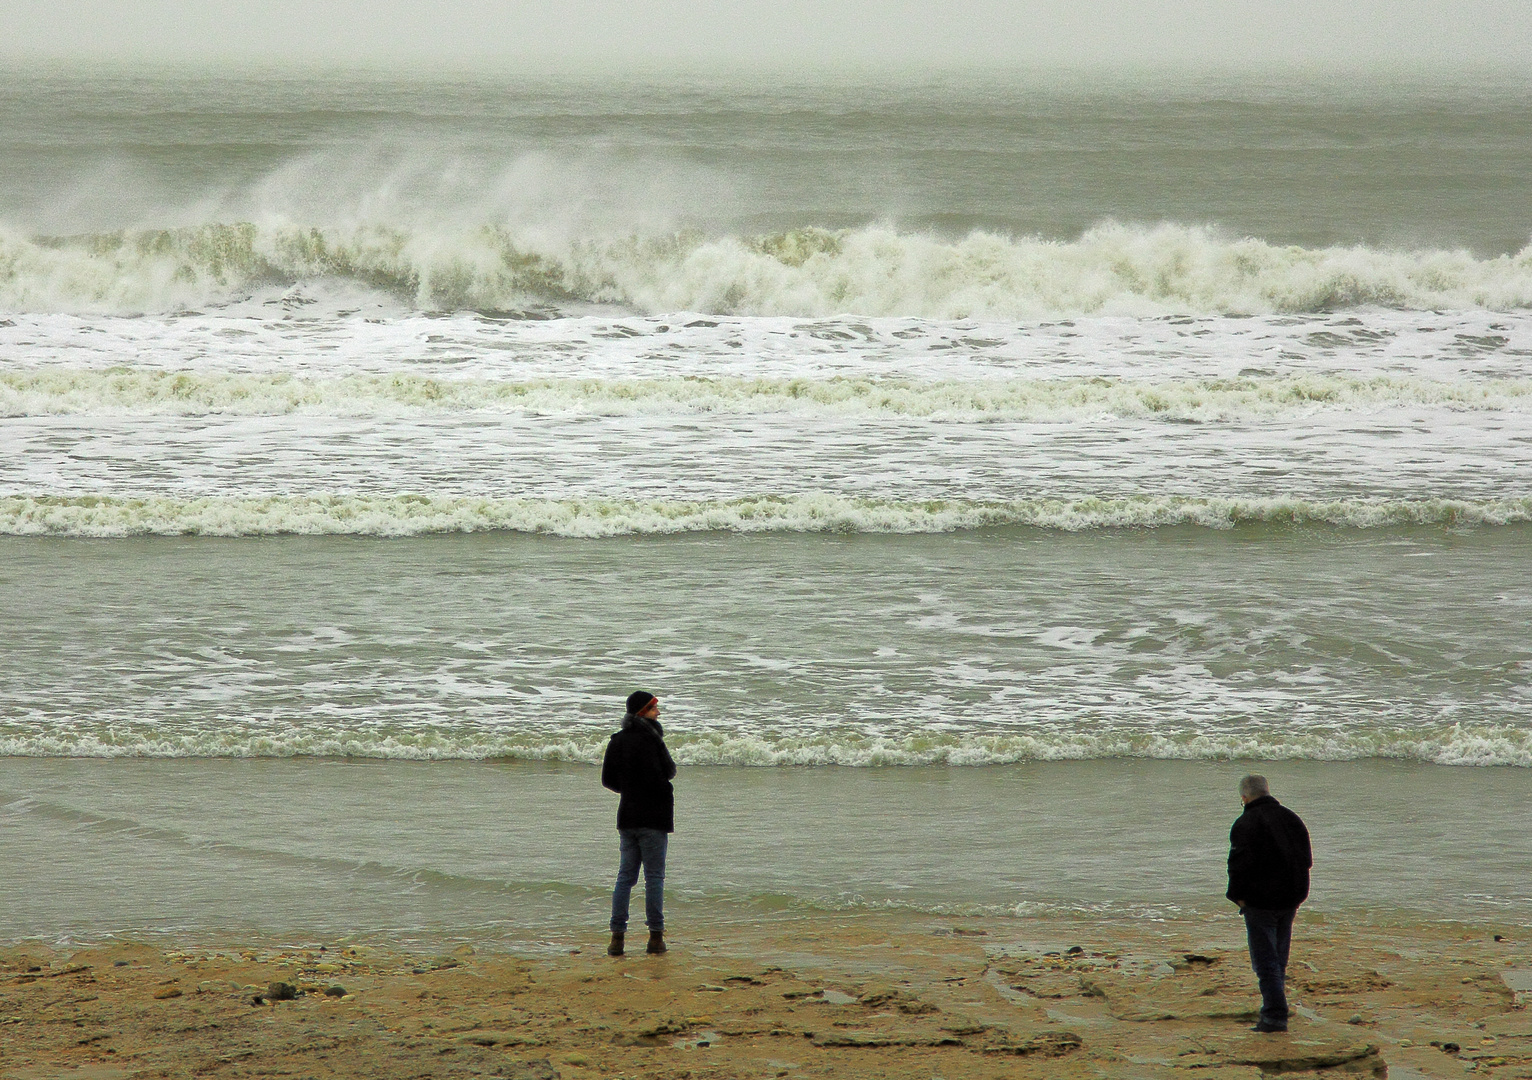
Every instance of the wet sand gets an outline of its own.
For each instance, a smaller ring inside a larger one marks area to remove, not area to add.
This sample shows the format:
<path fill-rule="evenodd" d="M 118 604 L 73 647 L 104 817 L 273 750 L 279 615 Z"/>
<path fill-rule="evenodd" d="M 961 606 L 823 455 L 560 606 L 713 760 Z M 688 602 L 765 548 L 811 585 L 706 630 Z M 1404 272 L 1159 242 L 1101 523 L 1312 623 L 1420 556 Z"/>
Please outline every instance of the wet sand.
<path fill-rule="evenodd" d="M 612 960 L 594 932 L 520 955 L 461 947 L 445 955 L 420 955 L 339 940 L 292 943 L 114 943 L 70 950 L 20 944 L 0 951 L 0 1075 L 17 1080 L 192 1076 L 626 1078 L 656 1080 L 749 1077 L 1184 1077 L 1191 1080 L 1306 1075 L 1532 1077 L 1532 928 L 1494 924 L 1347 922 L 1300 914 L 1289 975 L 1296 1012 L 1290 1034 L 1257 1036 L 1248 1030 L 1258 1003 L 1237 917 L 1097 921 L 1050 918 L 948 920 L 896 915 L 822 916 L 672 928 L 672 951 L 660 958 L 638 952 Z"/>

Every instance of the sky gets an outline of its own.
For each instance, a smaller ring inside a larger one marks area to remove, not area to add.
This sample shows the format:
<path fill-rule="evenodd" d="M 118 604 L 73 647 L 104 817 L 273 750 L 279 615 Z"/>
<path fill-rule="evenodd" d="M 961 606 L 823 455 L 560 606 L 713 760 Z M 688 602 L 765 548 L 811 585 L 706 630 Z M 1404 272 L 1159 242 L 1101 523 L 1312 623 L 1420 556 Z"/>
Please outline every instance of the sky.
<path fill-rule="evenodd" d="M 1025 65 L 1228 68 L 1279 65 L 1453 70 L 1479 66 L 1532 68 L 1532 0 L 933 0 L 304 0 L 0 0 L 0 55 L 192 63 L 236 59 L 347 64 L 506 65 L 598 66 L 607 63 L 697 62 L 749 66 L 1021 64 Z"/>

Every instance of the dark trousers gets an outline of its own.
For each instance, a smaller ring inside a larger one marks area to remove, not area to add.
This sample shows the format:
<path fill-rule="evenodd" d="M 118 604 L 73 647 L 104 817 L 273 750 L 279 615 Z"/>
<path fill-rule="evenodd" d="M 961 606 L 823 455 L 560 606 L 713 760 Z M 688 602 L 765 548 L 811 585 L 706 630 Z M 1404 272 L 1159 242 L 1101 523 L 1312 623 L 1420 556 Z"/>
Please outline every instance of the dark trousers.
<path fill-rule="evenodd" d="M 1289 1011 L 1285 993 L 1285 974 L 1289 956 L 1292 930 L 1296 908 L 1274 910 L 1258 909 L 1247 906 L 1241 909 L 1246 924 L 1248 944 L 1253 969 L 1257 977 L 1262 998 L 1260 1020 L 1263 1025 L 1284 1029 L 1288 1026 Z"/>
<path fill-rule="evenodd" d="M 642 865 L 644 875 L 646 924 L 652 932 L 663 932 L 663 895 L 668 834 L 662 830 L 651 828 L 620 829 L 620 867 L 612 899 L 610 930 L 614 933 L 625 933 L 629 918 L 630 895 Z"/>

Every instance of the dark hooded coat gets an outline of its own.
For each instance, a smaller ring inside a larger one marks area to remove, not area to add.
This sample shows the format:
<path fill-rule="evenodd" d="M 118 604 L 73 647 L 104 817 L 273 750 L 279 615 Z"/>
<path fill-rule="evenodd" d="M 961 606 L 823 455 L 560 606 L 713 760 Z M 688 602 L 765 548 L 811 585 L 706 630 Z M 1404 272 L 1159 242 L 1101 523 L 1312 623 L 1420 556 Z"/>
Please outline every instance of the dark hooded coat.
<path fill-rule="evenodd" d="M 602 772 L 602 785 L 621 794 L 617 825 L 619 829 L 646 828 L 660 829 L 668 833 L 674 831 L 674 796 L 671 782 L 676 774 L 676 766 L 664 742 L 662 728 L 658 720 L 643 718 L 630 712 L 625 715 L 621 730 L 612 736 L 605 753 Z"/>
<path fill-rule="evenodd" d="M 1295 908 L 1308 897 L 1313 859 L 1308 831 L 1299 816 L 1268 795 L 1250 801 L 1232 827 L 1230 839 L 1228 899 L 1258 909 L 1279 910 Z"/>

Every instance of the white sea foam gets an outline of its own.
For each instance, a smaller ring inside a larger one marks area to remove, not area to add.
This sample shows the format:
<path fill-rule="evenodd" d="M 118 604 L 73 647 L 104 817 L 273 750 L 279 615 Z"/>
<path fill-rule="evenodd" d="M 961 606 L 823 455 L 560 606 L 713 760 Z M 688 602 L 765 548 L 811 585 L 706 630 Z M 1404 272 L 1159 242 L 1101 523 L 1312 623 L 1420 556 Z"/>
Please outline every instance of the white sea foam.
<path fill-rule="evenodd" d="M 692 736 L 672 734 L 667 738 L 677 762 L 684 765 L 872 767 L 930 765 L 967 766 L 1127 757 L 1176 760 L 1349 760 L 1384 757 L 1453 765 L 1532 767 L 1532 731 L 1512 726 L 1459 724 L 1429 729 L 1306 728 L 1298 723 L 1259 731 L 1105 732 L 1060 731 L 1020 734 L 927 732 L 880 738 L 850 733 L 804 737 L 718 732 Z M 533 731 L 488 727 L 381 732 L 332 726 L 316 720 L 298 728 L 264 731 L 242 725 L 204 731 L 161 731 L 148 727 L 0 731 L 0 755 L 67 757 L 276 757 L 317 756 L 420 760 L 478 760 L 495 758 L 599 763 L 606 745 L 606 730 Z"/>
<path fill-rule="evenodd" d="M 248 498 L 217 496 L 203 498 L 16 495 L 0 496 L 0 535 L 111 537 L 151 535 L 256 536 L 288 534 L 397 537 L 456 532 L 511 531 L 574 537 L 595 537 L 713 531 L 772 532 L 931 533 L 998 527 L 1029 527 L 1051 529 L 1151 528 L 1181 525 L 1228 528 L 1244 524 L 1322 524 L 1355 529 L 1407 525 L 1482 526 L 1532 522 L 1532 496 L 1492 500 L 1398 499 L 1207 498 L 1164 496 L 1129 498 L 1034 499 L 992 502 L 936 499 L 912 502 L 807 494 L 708 501 L 608 499 L 558 500 L 432 496 L 295 495 Z"/>
<path fill-rule="evenodd" d="M 769 236 L 674 236 L 556 241 L 496 225 L 446 232 L 379 226 L 332 228 L 243 223 L 47 239 L 0 231 L 0 308 L 16 311 L 146 312 L 228 302 L 261 285 L 330 278 L 356 282 L 426 310 L 501 310 L 553 304 L 612 304 L 642 312 L 676 311 L 814 317 L 845 313 L 878 316 L 1028 318 L 1080 314 L 1311 312 L 1365 306 L 1512 310 L 1532 306 L 1532 248 L 1487 260 L 1459 250 L 1392 251 L 1363 247 L 1307 249 L 1227 236 L 1199 227 L 1102 224 L 1071 242 L 976 233 L 954 240 L 878 227 L 836 231 L 810 228 Z"/>
<path fill-rule="evenodd" d="M 833 377 L 828 379 L 700 378 L 498 380 L 435 378 L 417 374 L 358 375 L 329 379 L 276 375 L 46 367 L 0 373 L 0 416 L 103 414 L 196 416 L 205 414 L 268 415 L 299 413 L 354 415 L 437 413 L 461 411 L 646 415 L 826 412 L 939 419 L 1072 420 L 1103 414 L 1210 422 L 1267 417 L 1316 408 L 1367 409 L 1396 406 L 1432 406 L 1456 409 L 1524 411 L 1532 401 L 1532 379 L 1446 382 L 1415 377 L 1315 375 L 1295 377 L 1143 381 L 1094 378 L 932 380 Z"/>
<path fill-rule="evenodd" d="M 581 379 L 619 381 L 670 378 L 794 380 L 844 378 L 921 382 L 1114 378 L 1146 381 L 1308 377 L 1321 373 L 1359 379 L 1418 377 L 1453 384 L 1469 379 L 1499 383 L 1525 378 L 1532 349 L 1532 312 L 1407 312 L 1372 308 L 1341 314 L 1137 318 L 1099 317 L 1030 321 L 705 316 L 681 311 L 660 316 L 590 315 L 534 320 L 462 312 L 448 315 L 359 306 L 354 292 L 311 284 L 257 291 L 250 299 L 212 312 L 134 318 L 24 313 L 0 320 L 0 352 L 8 372 L 116 368 L 177 374 L 253 374 L 331 380 L 357 375 L 516 383 Z"/>

